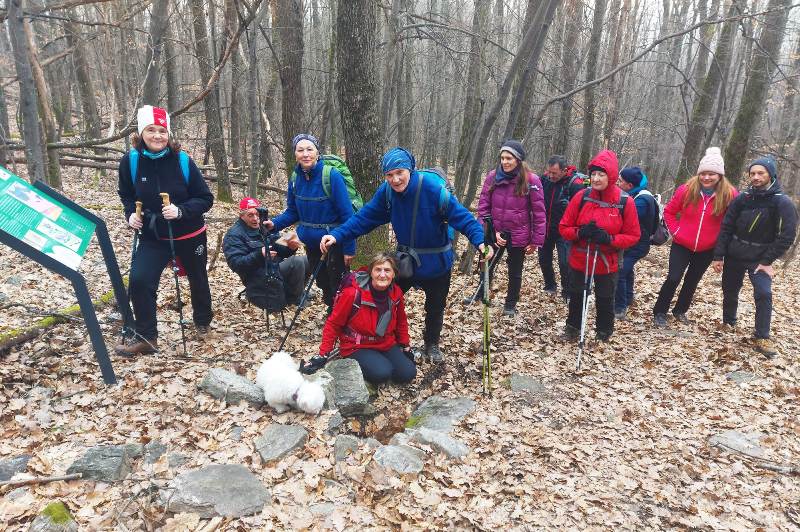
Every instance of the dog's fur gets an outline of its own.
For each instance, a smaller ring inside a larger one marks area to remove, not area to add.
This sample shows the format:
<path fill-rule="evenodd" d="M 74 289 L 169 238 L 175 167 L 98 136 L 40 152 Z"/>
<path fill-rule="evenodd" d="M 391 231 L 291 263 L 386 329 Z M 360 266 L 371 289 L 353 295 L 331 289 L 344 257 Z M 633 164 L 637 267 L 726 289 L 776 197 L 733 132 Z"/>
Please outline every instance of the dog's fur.
<path fill-rule="evenodd" d="M 310 414 L 318 414 L 322 409 L 325 399 L 325 395 L 321 385 L 317 382 L 307 381 L 299 371 L 298 365 L 287 352 L 281 351 L 275 353 L 267 360 L 263 362 L 257 372 L 256 383 L 263 389 L 266 402 L 279 413 L 283 413 L 291 408 L 295 408 Z"/>

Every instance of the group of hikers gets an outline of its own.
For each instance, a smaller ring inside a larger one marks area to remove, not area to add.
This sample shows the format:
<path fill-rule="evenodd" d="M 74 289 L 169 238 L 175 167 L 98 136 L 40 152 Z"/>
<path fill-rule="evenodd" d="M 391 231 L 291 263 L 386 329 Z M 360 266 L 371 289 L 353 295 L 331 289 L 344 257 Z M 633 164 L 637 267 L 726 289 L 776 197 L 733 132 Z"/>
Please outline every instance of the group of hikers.
<path fill-rule="evenodd" d="M 753 286 L 756 307 L 754 347 L 769 358 L 778 354 L 770 338 L 773 263 L 793 245 L 798 216 L 793 202 L 782 193 L 774 160 L 768 157 L 757 158 L 748 167 L 749 186 L 738 193 L 726 177 L 720 149 L 710 147 L 698 165 L 697 174 L 679 187 L 664 208 L 648 188 L 647 175 L 636 165 L 619 171 L 617 155 L 609 149 L 598 152 L 582 174 L 561 155 L 550 157 L 542 180 L 527 166 L 524 146 L 516 140 L 505 140 L 498 152 L 498 164 L 485 175 L 476 217 L 457 200 L 445 176 L 433 170 L 419 169 L 411 152 L 396 146 L 380 160 L 385 180 L 363 205 L 340 158 L 323 155 L 317 138 L 305 132 L 292 139 L 296 166 L 288 182 L 285 210 L 273 218 L 255 197 L 240 200 L 239 218 L 222 241 L 228 266 L 241 277 L 248 300 L 271 311 L 276 309 L 258 303 L 265 279 L 280 279 L 284 304 L 304 306 L 311 282 L 316 281 L 328 310 L 319 350 L 304 370 L 314 372 L 335 355 L 357 360 L 367 381 L 409 383 L 416 375 L 403 294 L 413 287 L 425 293 L 424 356 L 435 364 L 444 360 L 440 340 L 454 257 L 453 230 L 462 233 L 492 269 L 504 251 L 509 280 L 502 313 L 513 318 L 520 297 L 525 257 L 537 251 L 546 294 L 559 297 L 553 263 L 554 249 L 560 277 L 560 296 L 569 308 L 563 338 L 576 340 L 585 322 L 587 290 L 594 290 L 596 339 L 606 341 L 613 335 L 615 320 L 625 318 L 634 298 L 634 272 L 637 262 L 647 254 L 660 231 L 672 237 L 668 272 L 653 309 L 653 324 L 668 327 L 667 313 L 679 284 L 684 280 L 672 313 L 676 321 L 689 322 L 687 315 L 698 283 L 709 266 L 722 275 L 724 326 L 736 326 L 738 298 L 746 272 Z M 132 260 L 129 289 L 135 317 L 135 332 L 115 348 L 125 357 L 157 350 L 156 299 L 160 275 L 169 262 L 184 269 L 189 279 L 196 334 L 206 335 L 212 317 L 211 298 L 206 271 L 206 226 L 202 215 L 211 208 L 213 197 L 199 170 L 170 135 L 166 110 L 146 105 L 138 110 L 138 134 L 133 137 L 133 149 L 120 159 L 119 190 L 128 223 L 140 236 Z M 385 224 L 391 224 L 398 249 L 377 254 L 367 266 L 349 273 L 358 238 Z M 283 235 L 279 232 L 294 225 L 297 232 Z M 302 244 L 305 254 L 295 254 Z"/>

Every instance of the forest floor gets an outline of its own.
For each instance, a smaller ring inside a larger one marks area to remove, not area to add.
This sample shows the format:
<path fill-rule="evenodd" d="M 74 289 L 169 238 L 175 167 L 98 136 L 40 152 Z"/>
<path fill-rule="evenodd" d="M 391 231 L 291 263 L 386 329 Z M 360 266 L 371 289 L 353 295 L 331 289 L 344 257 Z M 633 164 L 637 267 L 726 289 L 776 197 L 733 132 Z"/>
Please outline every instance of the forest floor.
<path fill-rule="evenodd" d="M 609 529 L 704 529 L 789 530 L 800 526 L 800 344 L 800 272 L 795 264 L 778 272 L 774 286 L 773 334 L 782 355 L 768 361 L 749 345 L 754 310 L 749 282 L 742 292 L 738 331 L 722 332 L 720 278 L 709 270 L 701 284 L 686 325 L 673 322 L 668 330 L 654 329 L 649 312 L 665 274 L 668 248 L 654 248 L 637 269 L 636 303 L 608 343 L 589 342 L 581 373 L 574 372 L 576 344 L 559 339 L 567 308 L 541 291 L 541 276 L 534 257 L 528 258 L 518 316 L 501 318 L 502 304 L 492 307 L 495 389 L 492 397 L 482 396 L 478 366 L 482 313 L 480 306 L 462 307 L 461 300 L 475 285 L 476 277 L 454 274 L 443 338 L 445 365 L 440 369 L 422 363 L 417 380 L 409 387 L 383 386 L 374 404 L 380 413 L 365 429 L 353 421 L 345 428 L 384 438 L 429 395 L 471 397 L 478 405 L 452 432 L 472 449 L 461 461 L 432 453 L 420 475 L 400 475 L 379 467 L 366 447 L 339 463 L 333 457 L 334 436 L 326 434 L 331 412 L 315 417 L 294 412 L 277 415 L 269 406 L 228 405 L 196 389 L 211 367 L 224 367 L 254 378 L 258 363 L 278 346 L 283 328 L 268 334 L 261 314 L 237 301 L 240 282 L 220 257 L 210 275 L 215 315 L 212 336 L 203 341 L 190 337 L 188 357 L 182 355 L 171 273 L 165 269 L 159 298 L 160 353 L 131 360 L 113 359 L 119 385 L 104 386 L 82 321 L 61 324 L 0 356 L 0 460 L 24 453 L 32 455 L 27 474 L 59 475 L 91 445 L 162 442 L 189 461 L 172 469 L 162 460 L 149 465 L 138 462 L 127 479 L 110 484 L 79 480 L 27 486 L 8 498 L 10 488 L 0 488 L 0 529 L 23 530 L 50 500 L 63 500 L 83 530 L 194 530 L 209 523 L 192 515 L 166 513 L 152 493 L 179 473 L 213 463 L 245 464 L 271 492 L 260 515 L 214 522 L 223 530 L 272 529 Z M 2 246 L 0 250 L 0 310 L 3 329 L 32 323 L 36 316 L 75 304 L 70 284 Z M 107 220 L 123 273 L 129 266 L 131 237 L 122 217 L 114 176 L 95 181 L 89 173 L 66 169 L 65 192 Z M 272 422 L 299 424 L 310 432 L 305 447 L 274 464 L 264 465 L 252 442 Z M 324 309 L 318 298 L 301 316 L 288 348 L 307 358 L 317 350 Z M 709 437 L 730 430 L 753 435 L 764 457 L 760 460 L 709 444 Z M 97 245 L 92 245 L 81 267 L 95 297 L 111 289 Z M 236 218 L 235 206 L 216 204 L 210 214 L 209 249 Z M 546 391 L 534 395 L 513 393 L 504 383 L 514 371 L 539 379 Z M 413 341 L 421 341 L 423 294 L 412 290 L 408 304 Z M 109 307 L 98 312 L 108 346 L 117 343 L 120 324 Z M 494 295 L 501 302 L 505 287 L 505 266 L 500 267 Z M 751 380 L 739 384 L 726 376 L 735 370 Z M 775 465 L 794 467 L 778 473 Z"/>

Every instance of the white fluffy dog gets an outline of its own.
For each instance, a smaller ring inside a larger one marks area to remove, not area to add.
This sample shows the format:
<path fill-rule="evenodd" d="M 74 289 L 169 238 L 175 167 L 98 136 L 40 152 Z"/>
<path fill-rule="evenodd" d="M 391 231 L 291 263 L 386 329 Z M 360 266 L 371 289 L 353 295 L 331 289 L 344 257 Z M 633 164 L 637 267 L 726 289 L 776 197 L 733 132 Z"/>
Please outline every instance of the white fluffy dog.
<path fill-rule="evenodd" d="M 280 351 L 275 353 L 261 365 L 257 372 L 256 383 L 263 389 L 266 402 L 279 413 L 283 413 L 293 407 L 310 414 L 318 414 L 322 409 L 325 399 L 325 395 L 320 383 L 307 381 L 299 371 L 298 364 L 292 359 L 290 354 L 284 351 Z"/>

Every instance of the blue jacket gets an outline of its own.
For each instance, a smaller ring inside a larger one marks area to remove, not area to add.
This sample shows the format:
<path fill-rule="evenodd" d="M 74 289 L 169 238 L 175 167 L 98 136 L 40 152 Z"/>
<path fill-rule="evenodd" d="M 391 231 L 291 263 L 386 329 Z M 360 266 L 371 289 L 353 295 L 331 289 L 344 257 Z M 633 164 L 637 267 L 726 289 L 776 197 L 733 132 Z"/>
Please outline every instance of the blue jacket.
<path fill-rule="evenodd" d="M 640 186 L 634 188 L 627 192 L 634 200 L 637 211 L 640 229 L 640 244 L 645 243 L 649 246 L 650 238 L 656 227 L 658 211 L 658 207 L 655 199 L 649 191 L 642 193 L 642 191 L 647 189 L 647 177 L 643 176 Z"/>
<path fill-rule="evenodd" d="M 290 180 L 287 191 L 287 206 L 284 212 L 273 218 L 275 230 L 279 231 L 296 223 L 298 224 L 297 235 L 306 246 L 318 246 L 322 236 L 328 234 L 330 230 L 346 222 L 353 214 L 353 209 L 343 177 L 335 168 L 331 168 L 331 198 L 326 197 L 322 184 L 322 173 L 323 163 L 320 159 L 308 175 L 298 164 L 295 169 L 297 176 L 295 189 L 294 183 Z M 343 252 L 347 255 L 355 255 L 356 245 L 354 238 L 336 240 L 343 243 Z"/>
<path fill-rule="evenodd" d="M 347 222 L 333 230 L 331 234 L 339 241 L 345 241 L 366 234 L 381 225 L 391 223 L 399 245 L 408 246 L 410 242 L 413 207 L 419 176 L 416 170 L 411 172 L 409 183 L 404 192 L 398 194 L 385 182 L 380 185 L 370 200 L 353 216 Z M 424 179 L 419 204 L 416 224 L 414 249 L 445 247 L 449 242 L 445 220 L 454 228 L 466 236 L 476 247 L 484 242 L 483 228 L 469 211 L 458 202 L 454 195 L 450 194 L 445 217 L 439 212 L 441 184 L 430 179 Z M 442 252 L 420 254 L 421 264 L 415 271 L 414 279 L 428 279 L 442 276 L 452 268 L 454 254 L 452 248 Z M 390 206 L 386 204 L 387 187 L 389 187 Z"/>

